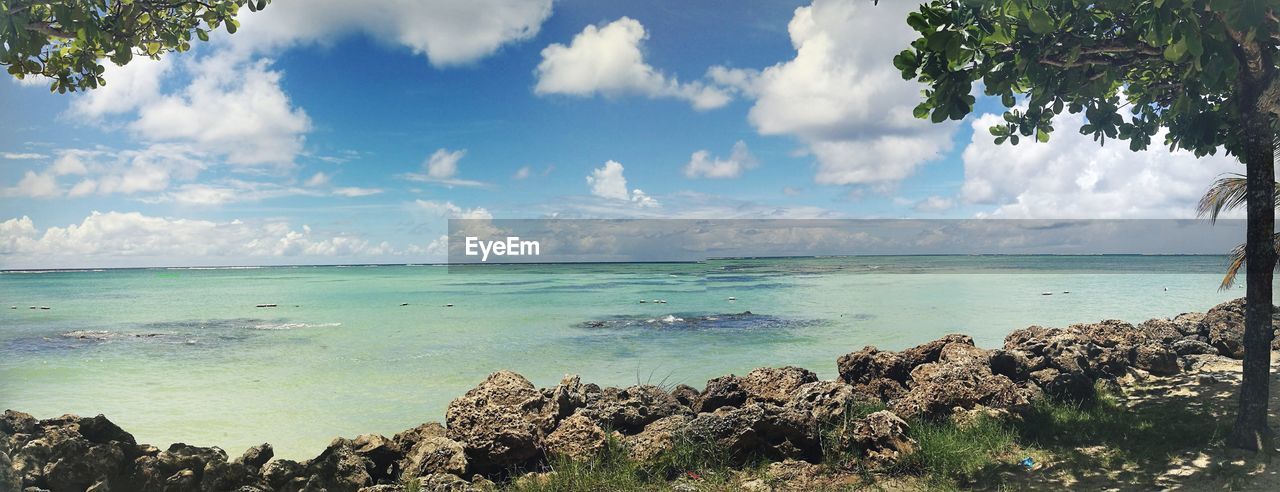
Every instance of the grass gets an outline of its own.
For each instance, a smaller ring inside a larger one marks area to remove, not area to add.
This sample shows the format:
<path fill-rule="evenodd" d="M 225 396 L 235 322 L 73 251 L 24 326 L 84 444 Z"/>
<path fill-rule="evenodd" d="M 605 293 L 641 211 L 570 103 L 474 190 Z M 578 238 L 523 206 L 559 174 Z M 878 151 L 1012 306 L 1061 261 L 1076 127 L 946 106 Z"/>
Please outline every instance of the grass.
<path fill-rule="evenodd" d="M 1017 489 L 1028 481 L 1056 480 L 1064 474 L 1075 476 L 1104 476 L 1108 481 L 1144 485 L 1166 468 L 1171 458 L 1187 450 L 1219 445 L 1230 424 L 1171 401 L 1128 408 L 1115 396 L 1101 392 L 1092 402 L 1077 404 L 1041 400 L 1022 417 L 1009 419 L 981 416 L 962 426 L 947 420 L 912 420 L 907 434 L 917 441 L 916 450 L 888 469 L 877 469 L 860 459 L 859 451 L 841 445 L 840 434 L 857 420 L 885 407 L 877 403 L 852 404 L 842 416 L 824 424 L 821 435 L 825 468 L 861 478 L 860 488 L 875 489 L 881 483 L 902 484 L 934 490 L 954 490 L 970 486 Z M 678 483 L 700 490 L 731 490 L 747 478 L 763 478 L 767 463 L 758 459 L 739 466 L 716 445 L 684 439 L 678 440 L 673 450 L 646 464 L 630 460 L 623 443 L 611 438 L 597 456 L 584 462 L 560 457 L 552 459 L 547 471 L 539 480 L 517 480 L 501 485 L 499 489 L 519 492 L 621 490 L 670 490 Z M 1052 471 L 1028 470 L 1018 462 L 1029 456 L 1039 463 L 1052 463 Z"/>
<path fill-rule="evenodd" d="M 537 479 L 513 480 L 500 488 L 506 491 L 531 492 L 555 491 L 560 492 L 592 492 L 602 490 L 668 490 L 676 480 L 688 481 L 700 490 L 718 490 L 727 488 L 734 476 L 741 474 L 743 470 L 758 469 L 765 464 L 759 460 L 752 460 L 745 466 L 733 466 L 733 461 L 729 455 L 713 444 L 689 439 L 677 439 L 672 449 L 649 462 L 631 460 L 623 443 L 610 436 L 601 451 L 590 460 L 580 461 L 561 456 L 553 457 L 548 467 L 549 472 Z"/>

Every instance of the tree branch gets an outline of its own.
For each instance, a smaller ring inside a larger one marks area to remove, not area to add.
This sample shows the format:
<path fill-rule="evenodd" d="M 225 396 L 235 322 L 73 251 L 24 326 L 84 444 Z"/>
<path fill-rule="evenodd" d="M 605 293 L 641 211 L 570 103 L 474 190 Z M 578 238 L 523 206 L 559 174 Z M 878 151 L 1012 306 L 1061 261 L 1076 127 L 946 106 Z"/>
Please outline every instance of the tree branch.
<path fill-rule="evenodd" d="M 47 36 L 63 38 L 71 38 L 75 35 L 63 31 L 54 27 L 50 24 L 46 22 L 33 22 L 28 23 L 25 27 L 26 30 L 43 34 Z"/>

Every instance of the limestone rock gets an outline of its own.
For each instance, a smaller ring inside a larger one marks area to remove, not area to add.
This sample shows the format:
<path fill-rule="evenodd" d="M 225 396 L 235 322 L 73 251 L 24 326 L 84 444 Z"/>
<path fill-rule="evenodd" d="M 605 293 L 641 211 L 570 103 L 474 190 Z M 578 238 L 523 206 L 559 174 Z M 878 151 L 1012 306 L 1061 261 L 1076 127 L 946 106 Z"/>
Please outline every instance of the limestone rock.
<path fill-rule="evenodd" d="M 857 421 L 851 428 L 847 437 L 851 444 L 857 447 L 865 458 L 882 467 L 893 464 L 902 457 L 914 451 L 916 442 L 906 435 L 908 424 L 897 415 L 889 411 L 879 411 Z"/>
<path fill-rule="evenodd" d="M 578 413 L 562 421 L 556 430 L 549 435 L 546 440 L 547 452 L 554 455 L 563 455 L 575 460 L 584 461 L 594 457 L 605 445 L 607 437 L 602 428 L 591 418 L 584 413 Z"/>
<path fill-rule="evenodd" d="M 806 369 L 792 366 L 777 368 L 762 367 L 752 370 L 741 379 L 741 386 L 751 400 L 782 405 L 789 401 L 793 393 L 803 385 L 818 381 L 816 374 Z"/>
<path fill-rule="evenodd" d="M 448 437 L 462 444 L 466 450 L 469 462 L 480 472 L 484 473 L 527 464 L 542 454 L 544 436 L 552 420 L 546 411 L 548 401 L 526 378 L 509 371 L 500 371 L 490 375 L 484 382 L 450 403 L 446 413 Z"/>
<path fill-rule="evenodd" d="M 639 433 L 624 437 L 624 443 L 631 458 L 637 461 L 649 461 L 664 453 L 673 449 L 679 434 L 689 421 L 691 417 L 684 415 L 673 415 L 650 423 Z"/>
<path fill-rule="evenodd" d="M 699 397 L 694 411 L 699 413 L 710 412 L 722 407 L 737 407 L 746 402 L 748 395 L 742 385 L 741 378 L 733 375 L 716 377 L 708 381 L 704 390 Z"/>

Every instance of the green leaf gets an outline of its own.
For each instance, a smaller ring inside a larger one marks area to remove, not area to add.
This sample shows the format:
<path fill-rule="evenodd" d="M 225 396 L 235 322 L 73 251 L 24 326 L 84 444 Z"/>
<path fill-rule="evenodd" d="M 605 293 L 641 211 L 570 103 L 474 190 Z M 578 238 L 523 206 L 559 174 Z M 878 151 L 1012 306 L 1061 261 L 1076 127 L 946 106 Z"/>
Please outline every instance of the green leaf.
<path fill-rule="evenodd" d="M 1037 34 L 1046 34 L 1056 30 L 1056 25 L 1053 19 L 1043 10 L 1033 10 L 1029 20 L 1029 24 L 1032 31 Z"/>
<path fill-rule="evenodd" d="M 138 23 L 144 25 L 149 24 L 151 20 L 151 15 L 147 12 L 143 12 L 137 19 Z"/>
<path fill-rule="evenodd" d="M 1163 54 L 1165 59 L 1172 62 L 1178 62 L 1184 57 L 1187 51 L 1186 39 L 1184 38 L 1167 46 Z"/>

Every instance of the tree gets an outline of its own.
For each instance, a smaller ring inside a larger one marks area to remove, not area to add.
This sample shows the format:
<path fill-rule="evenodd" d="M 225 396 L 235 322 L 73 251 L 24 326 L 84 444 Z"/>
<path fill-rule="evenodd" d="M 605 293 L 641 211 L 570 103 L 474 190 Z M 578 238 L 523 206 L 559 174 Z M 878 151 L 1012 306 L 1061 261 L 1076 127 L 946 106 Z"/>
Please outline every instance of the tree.
<path fill-rule="evenodd" d="M 1280 79 L 1277 75 L 1280 0 L 929 0 L 905 20 L 919 35 L 893 62 L 905 78 L 926 83 L 922 101 L 915 109 L 916 116 L 938 122 L 961 119 L 974 110 L 973 84 L 980 82 L 986 95 L 997 97 L 1006 108 L 1003 123 L 989 129 L 996 142 L 1018 144 L 1021 139 L 1049 140 L 1054 116 L 1063 112 L 1084 113 L 1086 122 L 1078 131 L 1099 141 L 1122 140 L 1134 151 L 1148 147 L 1157 136 L 1171 149 L 1186 149 L 1201 157 L 1222 150 L 1245 162 L 1247 226 L 1245 249 L 1247 281 L 1243 374 L 1237 417 L 1228 440 L 1233 446 L 1262 450 L 1272 435 L 1266 424 L 1271 328 L 1272 280 L 1277 254 L 1273 244 L 1275 175 L 1273 161 L 1275 126 L 1280 109 Z"/>
<path fill-rule="evenodd" d="M 0 65 L 6 66 L 8 73 L 19 79 L 32 75 L 40 75 L 52 80 L 50 90 L 60 92 L 94 89 L 105 84 L 103 58 L 124 66 L 137 55 L 157 59 L 166 52 L 190 50 L 192 38 L 207 41 L 211 31 L 224 27 L 230 33 L 235 33 L 240 24 L 235 18 L 241 6 L 247 5 L 250 11 L 262 10 L 271 0 L 0 0 Z"/>
<path fill-rule="evenodd" d="M 1207 217 L 1215 223 L 1222 212 L 1238 208 L 1245 203 L 1247 181 L 1243 175 L 1233 174 L 1217 180 L 1200 200 L 1197 209 L 1197 214 L 1202 217 Z M 1229 255 L 1230 259 L 1227 271 L 1220 285 L 1220 290 L 1229 289 L 1233 286 L 1238 273 L 1245 263 L 1245 245 L 1239 245 L 1232 249 Z M 1273 236 L 1273 242 L 1280 254 L 1280 232 Z M 1278 193 L 1276 206 L 1280 208 L 1280 195 Z"/>

